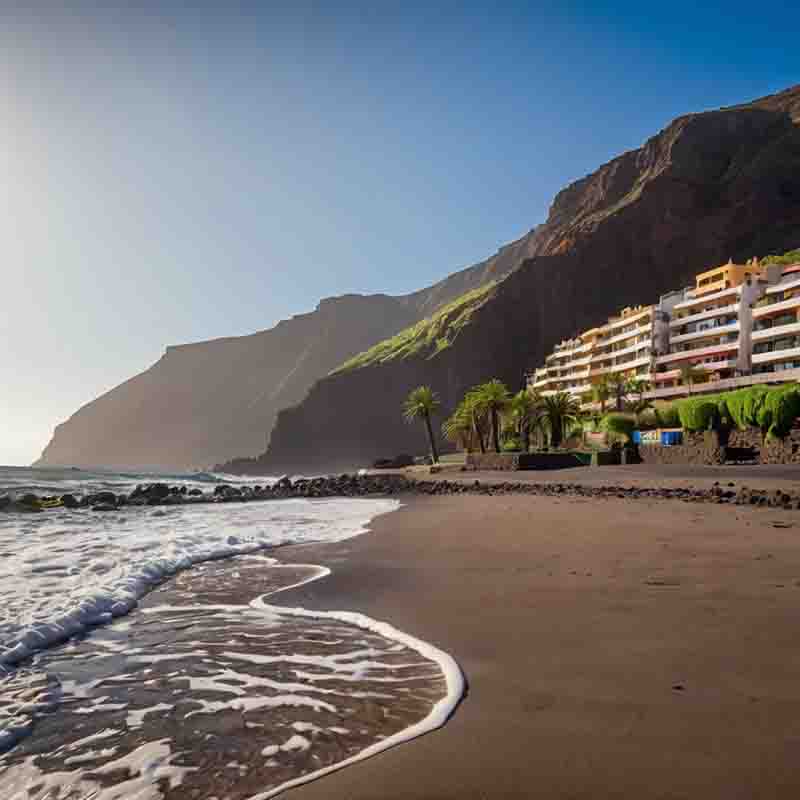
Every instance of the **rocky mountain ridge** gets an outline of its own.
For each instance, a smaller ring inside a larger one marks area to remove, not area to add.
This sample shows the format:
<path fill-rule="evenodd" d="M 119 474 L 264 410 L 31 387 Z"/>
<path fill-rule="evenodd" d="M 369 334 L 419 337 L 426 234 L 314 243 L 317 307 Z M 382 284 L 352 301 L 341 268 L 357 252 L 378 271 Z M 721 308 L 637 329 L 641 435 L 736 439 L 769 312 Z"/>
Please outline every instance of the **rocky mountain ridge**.
<path fill-rule="evenodd" d="M 353 355 L 408 326 L 464 292 L 502 276 L 516 266 L 514 251 L 504 247 L 496 256 L 457 272 L 429 287 L 405 296 L 351 294 L 322 299 L 315 310 L 280 322 L 273 328 L 252 334 L 167 347 L 163 356 L 151 367 L 82 407 L 58 428 L 35 466 L 65 466 L 178 470 L 202 469 L 237 456 L 256 456 L 264 451 L 278 411 L 301 401 L 314 381 L 329 373 Z"/>
<path fill-rule="evenodd" d="M 252 472 L 314 472 L 358 466 L 379 456 L 425 448 L 422 432 L 404 425 L 398 407 L 410 388 L 427 382 L 440 394 L 446 413 L 469 386 L 495 376 L 518 388 L 525 369 L 539 364 L 555 342 L 600 322 L 621 306 L 654 301 L 661 293 L 688 283 L 696 272 L 725 261 L 787 250 L 800 239 L 800 86 L 736 107 L 682 116 L 638 148 L 616 158 L 556 194 L 547 221 L 485 261 L 420 291 L 401 298 L 352 295 L 323 301 L 317 309 L 254 335 L 170 348 L 154 366 L 85 406 L 59 427 L 38 464 L 137 466 L 178 469 L 245 457 L 230 467 Z M 413 334 L 413 349 L 404 330 L 488 281 L 496 282 L 467 311 L 443 317 Z M 390 336 L 395 340 L 380 345 L 380 359 L 352 359 L 346 369 L 335 368 Z"/>
<path fill-rule="evenodd" d="M 429 345 L 407 357 L 362 363 L 319 380 L 301 403 L 280 413 L 267 452 L 253 462 L 231 467 L 254 472 L 339 470 L 399 452 L 424 451 L 423 431 L 405 425 L 398 409 L 412 387 L 429 383 L 440 396 L 446 414 L 471 385 L 496 376 L 516 390 L 522 383 L 524 370 L 541 363 L 555 342 L 599 323 L 625 305 L 654 302 L 661 293 L 690 283 L 695 273 L 717 264 L 790 249 L 800 240 L 800 86 L 751 103 L 680 117 L 637 149 L 623 154 L 558 193 L 546 221 L 517 243 L 526 259 L 495 286 L 443 350 Z"/>

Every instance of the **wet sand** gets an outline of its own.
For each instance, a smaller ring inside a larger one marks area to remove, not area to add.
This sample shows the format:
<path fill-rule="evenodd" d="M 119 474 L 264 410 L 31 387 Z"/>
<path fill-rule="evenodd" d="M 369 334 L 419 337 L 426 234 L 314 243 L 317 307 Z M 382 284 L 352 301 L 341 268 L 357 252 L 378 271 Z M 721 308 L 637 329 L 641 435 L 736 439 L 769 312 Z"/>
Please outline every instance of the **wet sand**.
<path fill-rule="evenodd" d="M 275 603 L 321 609 L 357 610 L 398 627 L 451 653 L 463 667 L 471 689 L 451 721 L 442 729 L 286 794 L 292 798 L 371 798 L 573 798 L 796 798 L 800 789 L 800 773 L 795 766 L 800 736 L 800 512 L 642 500 L 638 501 L 513 496 L 414 497 L 402 510 L 373 521 L 373 532 L 335 545 L 284 548 L 280 560 L 322 564 L 334 570 L 331 576 L 275 597 Z"/>

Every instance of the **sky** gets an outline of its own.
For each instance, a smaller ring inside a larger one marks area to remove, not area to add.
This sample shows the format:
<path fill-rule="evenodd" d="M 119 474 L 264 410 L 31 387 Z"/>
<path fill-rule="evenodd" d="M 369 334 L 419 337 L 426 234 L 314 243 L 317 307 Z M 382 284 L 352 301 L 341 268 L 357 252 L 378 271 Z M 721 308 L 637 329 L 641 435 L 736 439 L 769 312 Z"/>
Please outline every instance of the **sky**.
<path fill-rule="evenodd" d="M 37 458 L 56 426 L 85 403 L 158 360 L 167 345 L 263 330 L 285 317 L 313 309 L 320 298 L 347 292 L 403 294 L 484 258 L 544 220 L 554 193 L 622 151 L 637 147 L 678 115 L 746 101 L 800 83 L 800 57 L 792 43 L 800 20 L 798 3 L 593 3 L 287 3 L 0 2 L 0 464 L 27 464 Z"/>

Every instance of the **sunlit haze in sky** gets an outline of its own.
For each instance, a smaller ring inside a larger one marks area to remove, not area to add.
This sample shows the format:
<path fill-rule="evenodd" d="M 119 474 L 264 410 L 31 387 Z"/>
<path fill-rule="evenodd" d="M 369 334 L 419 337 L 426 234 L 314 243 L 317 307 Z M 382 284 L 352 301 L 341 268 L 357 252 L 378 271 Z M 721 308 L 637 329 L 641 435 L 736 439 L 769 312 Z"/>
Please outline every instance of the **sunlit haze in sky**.
<path fill-rule="evenodd" d="M 25 464 L 37 458 L 55 426 L 83 404 L 156 361 L 166 345 L 264 329 L 288 315 L 313 309 L 320 297 L 352 291 L 406 293 L 480 260 L 545 219 L 554 192 L 624 150 L 635 147 L 679 114 L 746 101 L 800 82 L 797 3 L 722 4 L 568 3 L 519 4 L 295 3 L 0 3 L 0 213 L 0 368 L 0 463 Z"/>

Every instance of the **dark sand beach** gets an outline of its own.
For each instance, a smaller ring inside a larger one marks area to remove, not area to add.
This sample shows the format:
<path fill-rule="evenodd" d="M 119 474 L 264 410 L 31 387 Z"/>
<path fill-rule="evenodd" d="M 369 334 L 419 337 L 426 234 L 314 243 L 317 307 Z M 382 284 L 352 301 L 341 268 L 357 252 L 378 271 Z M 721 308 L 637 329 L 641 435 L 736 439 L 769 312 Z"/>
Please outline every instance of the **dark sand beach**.
<path fill-rule="evenodd" d="M 338 544 L 283 549 L 281 560 L 329 565 L 333 575 L 276 597 L 274 602 L 311 608 L 359 610 L 439 646 L 459 660 L 471 687 L 467 696 L 445 728 L 293 791 L 292 798 L 579 798 L 797 798 L 800 775 L 795 766 L 800 733 L 800 649 L 797 645 L 800 598 L 800 512 L 672 502 L 514 496 L 413 498 L 402 510 L 375 520 L 372 533 Z"/>

